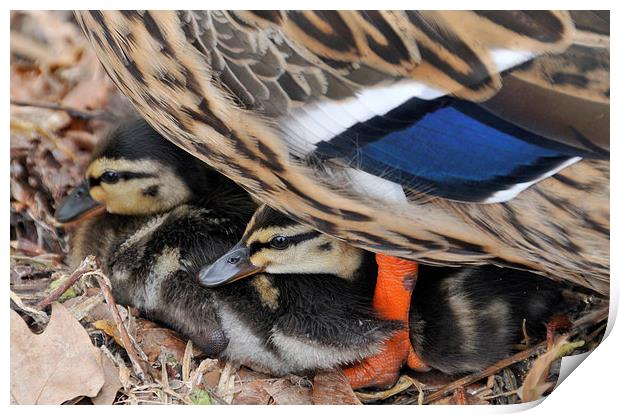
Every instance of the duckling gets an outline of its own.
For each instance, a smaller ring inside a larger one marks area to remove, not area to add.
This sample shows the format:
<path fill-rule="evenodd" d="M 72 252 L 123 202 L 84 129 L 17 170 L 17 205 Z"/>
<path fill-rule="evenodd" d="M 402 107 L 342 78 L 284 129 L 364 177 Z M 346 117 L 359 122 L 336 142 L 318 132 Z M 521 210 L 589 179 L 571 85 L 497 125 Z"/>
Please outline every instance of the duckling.
<path fill-rule="evenodd" d="M 293 373 L 304 375 L 320 369 L 330 369 L 355 363 L 380 352 L 385 342 L 400 325 L 399 322 L 381 320 L 372 308 L 372 286 L 359 281 L 340 278 L 320 272 L 312 271 L 301 278 L 293 278 L 288 274 L 258 274 L 234 284 L 227 285 L 211 290 L 209 303 L 214 304 L 222 330 L 228 342 L 218 357 L 230 360 L 262 372 L 278 376 Z M 301 258 L 295 254 L 291 259 L 296 260 Z M 356 260 L 365 261 L 360 256 Z"/>
<path fill-rule="evenodd" d="M 486 266 L 455 268 L 421 266 L 410 309 L 410 339 L 417 354 L 428 366 L 448 374 L 463 374 L 479 371 L 507 356 L 513 351 L 513 347 L 523 339 L 523 321 L 528 336 L 538 338 L 545 333 L 545 325 L 554 315 L 566 312 L 573 301 L 565 297 L 562 285 L 528 272 L 491 265 Z"/>
<path fill-rule="evenodd" d="M 71 192 L 55 213 L 60 223 L 76 223 L 71 240 L 71 262 L 74 266 L 87 255 L 93 254 L 98 257 L 112 284 L 112 292 L 117 302 L 135 307 L 151 319 L 159 321 L 189 337 L 209 354 L 217 355 L 226 342 L 213 311 L 202 306 L 206 291 L 193 282 L 198 270 L 227 251 L 239 239 L 256 206 L 249 195 L 234 183 L 165 139 L 141 119 L 123 122 L 98 144 L 86 172 L 86 180 Z M 193 318 L 187 318 L 190 310 Z"/>
<path fill-rule="evenodd" d="M 201 285 L 242 292 L 241 284 L 254 285 L 263 305 L 247 303 L 245 299 L 233 305 L 237 319 L 252 322 L 258 335 L 262 334 L 262 343 L 275 347 L 279 355 L 290 361 L 307 353 L 308 343 L 317 339 L 339 341 L 350 338 L 358 339 L 359 327 L 354 318 L 342 314 L 343 303 L 351 300 L 349 294 L 354 290 L 363 296 L 356 302 L 365 308 L 369 306 L 376 268 L 374 255 L 302 225 L 266 206 L 262 206 L 254 215 L 239 243 L 218 260 L 199 271 Z M 513 345 L 521 340 L 523 319 L 529 334 L 535 335 L 545 330 L 543 323 L 564 304 L 562 291 L 557 284 L 530 273 L 489 266 L 454 268 L 424 266 L 420 268 L 418 281 L 410 310 L 410 340 L 424 365 L 450 374 L 474 372 L 484 368 L 509 354 Z M 224 353 L 233 358 L 236 338 L 234 328 L 223 321 L 231 350 Z M 346 290 L 338 290 L 336 284 L 345 284 Z M 316 298 L 332 300 L 317 303 Z M 232 280 L 237 283 L 222 286 Z"/>

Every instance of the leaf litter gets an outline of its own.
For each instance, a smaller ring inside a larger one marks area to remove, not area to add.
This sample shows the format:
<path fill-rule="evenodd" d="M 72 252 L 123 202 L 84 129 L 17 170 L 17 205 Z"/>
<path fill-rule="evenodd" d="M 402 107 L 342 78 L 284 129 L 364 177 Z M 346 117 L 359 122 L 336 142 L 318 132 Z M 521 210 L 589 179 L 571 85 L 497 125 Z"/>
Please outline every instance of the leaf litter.
<path fill-rule="evenodd" d="M 523 350 L 480 373 L 460 378 L 433 371 L 426 373 L 405 372 L 395 387 L 388 391 L 353 391 L 339 370 L 318 373 L 312 378 L 291 375 L 278 378 L 204 356 L 192 343 L 174 331 L 142 318 L 136 310 L 115 304 L 110 297 L 105 276 L 91 263 L 80 276 L 69 270 L 64 261 L 68 248 L 67 233 L 52 217 L 58 202 L 78 183 L 98 138 L 105 134 L 110 116 L 133 112 L 126 99 L 118 93 L 100 65 L 69 11 L 11 11 L 11 135 L 10 139 L 11 235 L 10 267 L 11 305 L 11 403 L 176 404 L 355 404 L 361 403 L 398 404 L 505 404 L 522 402 L 548 394 L 557 380 L 559 356 L 567 352 L 578 353 L 591 350 L 600 342 L 606 321 L 606 305 L 593 297 L 586 297 L 579 312 L 579 323 L 549 344 L 525 345 Z"/>
<path fill-rule="evenodd" d="M 11 334 L 10 338 L 11 348 L 10 362 L 11 384 L 11 397 L 15 404 L 60 404 L 77 396 L 95 397 L 103 386 L 105 381 L 101 352 L 92 343 L 88 334 L 77 320 L 60 304 L 53 304 L 50 321 L 44 332 L 38 335 L 34 334 L 17 312 L 11 310 Z"/>

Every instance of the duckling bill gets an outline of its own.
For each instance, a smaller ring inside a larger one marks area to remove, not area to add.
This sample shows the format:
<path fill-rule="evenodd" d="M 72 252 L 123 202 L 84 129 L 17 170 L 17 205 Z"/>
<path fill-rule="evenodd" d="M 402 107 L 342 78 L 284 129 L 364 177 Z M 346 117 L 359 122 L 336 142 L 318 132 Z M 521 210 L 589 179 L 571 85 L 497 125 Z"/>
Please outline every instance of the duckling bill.
<path fill-rule="evenodd" d="M 85 219 L 91 212 L 95 215 L 102 212 L 106 207 L 99 203 L 90 196 L 88 182 L 84 181 L 75 188 L 69 194 L 64 200 L 62 204 L 56 212 L 55 217 L 59 222 L 64 224 L 77 221 L 81 219 Z"/>
<path fill-rule="evenodd" d="M 212 264 L 200 271 L 198 278 L 202 285 L 206 287 L 216 287 L 236 281 L 256 274 L 262 272 L 264 268 L 254 265 L 250 260 L 250 249 L 240 244 L 238 244 Z"/>

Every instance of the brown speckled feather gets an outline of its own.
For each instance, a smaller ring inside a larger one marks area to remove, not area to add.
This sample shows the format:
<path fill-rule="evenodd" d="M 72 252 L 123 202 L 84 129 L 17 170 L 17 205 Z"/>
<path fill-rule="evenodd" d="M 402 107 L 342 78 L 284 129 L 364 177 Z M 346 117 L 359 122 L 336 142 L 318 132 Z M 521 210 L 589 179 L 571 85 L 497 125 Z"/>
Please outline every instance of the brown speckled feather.
<path fill-rule="evenodd" d="M 494 48 L 524 50 L 533 55 L 560 53 L 575 41 L 575 29 L 567 12 L 182 12 L 167 11 L 133 12 L 77 12 L 77 16 L 113 81 L 131 99 L 140 113 L 168 138 L 245 187 L 259 199 L 320 230 L 368 249 L 427 262 L 452 265 L 494 263 L 506 266 L 527 268 L 556 279 L 566 279 L 607 295 L 609 288 L 609 163 L 605 160 L 584 160 L 526 190 L 507 203 L 486 205 L 456 203 L 437 198 L 409 198 L 408 203 L 393 203 L 368 196 L 324 173 L 330 169 L 315 169 L 294 157 L 300 143 L 282 134 L 277 122 L 284 116 L 318 99 L 348 100 L 363 86 L 389 84 L 401 79 L 413 79 L 461 98 L 482 101 L 500 91 L 496 101 L 486 101 L 492 111 L 510 112 L 510 105 L 502 104 L 502 80 L 490 54 Z M 608 92 L 596 67 L 584 74 L 586 82 L 557 83 L 557 78 L 570 80 L 572 71 L 584 72 L 579 64 L 566 65 L 549 54 L 549 59 L 512 73 L 504 82 L 526 82 L 541 90 L 589 103 L 603 103 L 598 113 L 609 116 Z M 583 125 L 579 137 L 586 147 L 607 148 L 600 125 Z M 587 42 L 607 36 L 589 31 Z M 564 140 L 561 127 L 539 127 L 559 130 L 555 139 Z M 556 82 L 547 76 L 551 67 L 556 68 Z"/>

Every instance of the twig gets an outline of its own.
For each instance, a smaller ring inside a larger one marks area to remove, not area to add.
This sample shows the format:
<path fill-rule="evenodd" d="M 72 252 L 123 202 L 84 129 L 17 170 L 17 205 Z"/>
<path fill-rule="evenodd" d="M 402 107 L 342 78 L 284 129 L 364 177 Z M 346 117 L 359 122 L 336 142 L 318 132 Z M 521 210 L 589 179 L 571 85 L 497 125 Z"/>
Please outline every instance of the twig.
<path fill-rule="evenodd" d="M 522 319 L 522 332 L 524 340 L 525 346 L 527 348 L 531 347 L 530 346 L 530 339 L 527 333 L 526 324 L 526 318 Z"/>
<path fill-rule="evenodd" d="M 588 344 L 598 336 L 601 332 L 602 331 L 606 329 L 608 327 L 605 325 L 601 325 L 601 326 L 594 330 L 594 331 L 584 338 L 585 343 Z"/>
<path fill-rule="evenodd" d="M 190 378 L 190 369 L 191 361 L 193 357 L 193 348 L 192 341 L 188 339 L 184 353 L 182 367 L 182 380 L 186 385 Z"/>
<path fill-rule="evenodd" d="M 114 320 L 116 324 L 124 347 L 129 357 L 135 372 L 142 381 L 150 380 L 150 367 L 145 360 L 141 358 L 139 353 L 132 341 L 129 335 L 118 310 L 116 303 L 112 295 L 109 283 L 103 273 L 97 272 L 95 276 L 101 289 L 105 299 L 109 306 L 113 314 Z"/>
<path fill-rule="evenodd" d="M 168 377 L 167 368 L 167 354 L 165 348 L 159 356 L 161 368 L 161 381 L 159 382 L 162 386 L 163 391 L 166 392 L 166 389 L 170 389 L 169 381 Z M 165 392 L 163 398 L 164 403 L 169 404 L 168 396 Z"/>
<path fill-rule="evenodd" d="M 21 299 L 16 293 L 11 290 L 10 293 L 10 299 L 14 302 L 16 306 L 31 317 L 32 317 L 35 322 L 40 325 L 44 325 L 48 323 L 50 317 L 45 313 L 37 309 L 29 307 L 24 304 Z"/>
<path fill-rule="evenodd" d="M 389 389 L 375 392 L 355 392 L 355 394 L 359 400 L 365 403 L 372 402 L 379 400 L 384 400 L 389 398 L 393 396 L 406 390 L 413 385 L 420 391 L 420 387 L 419 383 L 409 376 L 405 375 L 402 375 L 394 386 Z"/>
<path fill-rule="evenodd" d="M 466 386 L 483 378 L 491 375 L 513 364 L 526 359 L 538 352 L 545 349 L 547 342 L 543 341 L 532 347 L 507 358 L 503 359 L 481 372 L 472 374 L 457 380 L 446 385 L 437 391 L 428 396 L 424 403 L 427 404 L 441 398 L 446 394 L 453 391 L 458 388 Z M 567 335 L 569 338 L 577 334 L 581 327 L 597 323 L 607 318 L 608 312 L 607 306 L 598 310 L 594 310 L 573 323 L 572 329 Z"/>
<path fill-rule="evenodd" d="M 42 310 L 50 304 L 55 301 L 77 281 L 86 273 L 94 271 L 96 268 L 96 264 L 95 257 L 91 255 L 85 258 L 75 271 L 68 277 L 66 281 L 53 291 L 45 298 L 36 304 L 35 308 Z"/>
<path fill-rule="evenodd" d="M 34 263 L 43 266 L 48 266 L 53 265 L 54 258 L 49 258 L 51 259 L 46 258 L 32 257 L 20 255 L 11 255 L 10 258 L 11 260 L 28 262 L 29 263 Z"/>
<path fill-rule="evenodd" d="M 102 116 L 100 112 L 93 112 L 85 111 L 74 108 L 68 107 L 58 104 L 54 103 L 40 102 L 30 102 L 12 99 L 10 102 L 11 105 L 40 108 L 59 111 L 63 111 L 73 118 L 77 118 L 85 120 L 91 120 Z"/>
<path fill-rule="evenodd" d="M 481 379 L 489 376 L 508 366 L 528 358 L 538 352 L 543 351 L 547 343 L 543 341 L 529 349 L 520 352 L 514 355 L 499 361 L 481 372 L 475 373 L 457 380 L 448 384 L 437 391 L 429 395 L 427 399 L 423 402 L 427 404 L 436 400 L 442 397 L 446 394 L 453 391 L 458 388 L 466 386 Z"/>
<path fill-rule="evenodd" d="M 226 362 L 221 374 L 216 390 L 216 394 L 224 400 L 228 404 L 232 403 L 234 396 L 235 373 L 235 369 L 234 365 L 230 362 Z"/>
<path fill-rule="evenodd" d="M 49 140 L 53 145 L 73 162 L 77 162 L 77 157 L 74 151 L 64 144 L 61 138 L 57 136 L 54 132 L 50 131 L 35 123 L 11 118 L 10 124 L 11 132 L 15 131 L 23 134 L 32 139 L 32 138 L 36 137 L 36 134 Z M 53 229 L 51 226 L 49 229 Z"/>

